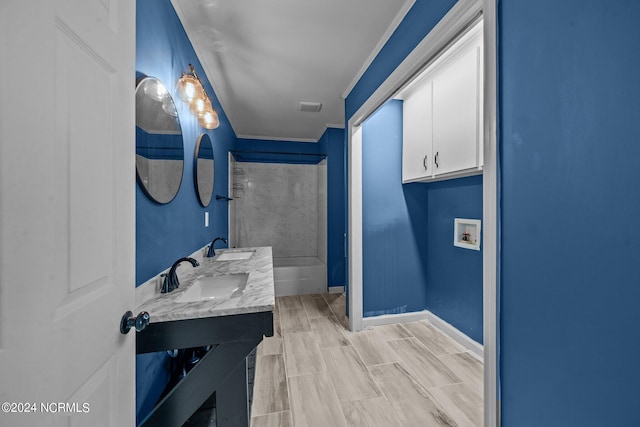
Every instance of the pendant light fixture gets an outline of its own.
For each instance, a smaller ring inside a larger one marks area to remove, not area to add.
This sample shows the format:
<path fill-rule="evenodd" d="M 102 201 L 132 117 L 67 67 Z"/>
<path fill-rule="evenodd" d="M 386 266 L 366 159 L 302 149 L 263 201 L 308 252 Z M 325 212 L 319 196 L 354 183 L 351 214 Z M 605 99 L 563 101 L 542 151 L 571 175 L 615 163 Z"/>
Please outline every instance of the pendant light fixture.
<path fill-rule="evenodd" d="M 177 90 L 181 99 L 188 104 L 190 110 L 199 120 L 200 125 L 207 129 L 216 129 L 219 125 L 219 120 L 217 112 L 213 107 L 211 100 L 206 92 L 202 83 L 198 77 L 192 64 L 189 64 L 189 72 L 183 72 L 183 73 L 177 84 Z"/>

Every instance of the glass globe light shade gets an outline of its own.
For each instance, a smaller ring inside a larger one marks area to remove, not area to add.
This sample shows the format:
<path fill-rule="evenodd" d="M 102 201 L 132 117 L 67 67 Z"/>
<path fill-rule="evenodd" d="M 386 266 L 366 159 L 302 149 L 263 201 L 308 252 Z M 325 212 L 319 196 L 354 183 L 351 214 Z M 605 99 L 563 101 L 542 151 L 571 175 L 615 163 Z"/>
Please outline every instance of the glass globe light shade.
<path fill-rule="evenodd" d="M 192 113 L 198 117 L 201 117 L 204 113 L 205 107 L 205 103 L 204 99 L 200 98 L 194 98 L 190 104 L 190 110 Z"/>
<path fill-rule="evenodd" d="M 148 96 L 157 101 L 163 102 L 169 92 L 167 90 L 161 82 L 156 80 L 156 81 L 145 84 L 144 89 L 144 93 Z"/>
<path fill-rule="evenodd" d="M 204 91 L 199 81 L 192 75 L 184 73 L 178 82 L 177 86 L 177 90 L 180 97 L 184 102 L 191 103 L 195 99 L 202 99 L 204 96 Z"/>
<path fill-rule="evenodd" d="M 218 127 L 219 125 L 219 119 L 217 113 L 214 108 L 212 111 L 209 111 L 204 114 L 200 120 L 200 122 L 201 126 L 207 129 L 214 129 Z"/>

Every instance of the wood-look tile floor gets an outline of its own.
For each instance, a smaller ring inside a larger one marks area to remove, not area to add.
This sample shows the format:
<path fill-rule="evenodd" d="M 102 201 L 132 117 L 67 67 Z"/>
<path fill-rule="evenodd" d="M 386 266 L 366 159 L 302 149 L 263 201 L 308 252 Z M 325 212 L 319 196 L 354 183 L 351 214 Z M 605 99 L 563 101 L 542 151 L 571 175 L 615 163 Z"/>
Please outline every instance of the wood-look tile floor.
<path fill-rule="evenodd" d="M 274 315 L 274 336 L 266 339 L 258 346 L 251 420 L 251 427 L 345 427 L 349 426 L 414 427 L 442 426 L 479 427 L 483 421 L 483 364 L 455 342 L 424 321 L 382 326 L 356 333 L 350 332 L 347 327 L 344 295 L 340 294 L 277 297 Z"/>

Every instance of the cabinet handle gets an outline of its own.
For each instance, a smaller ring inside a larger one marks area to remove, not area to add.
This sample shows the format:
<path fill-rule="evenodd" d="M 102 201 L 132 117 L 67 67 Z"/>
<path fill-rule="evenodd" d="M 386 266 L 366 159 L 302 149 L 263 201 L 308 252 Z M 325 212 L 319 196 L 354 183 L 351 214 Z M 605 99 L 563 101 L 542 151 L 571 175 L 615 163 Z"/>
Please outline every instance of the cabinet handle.
<path fill-rule="evenodd" d="M 436 167 L 439 167 L 438 160 L 439 152 L 436 152 L 436 154 L 434 158 L 434 160 Z"/>
<path fill-rule="evenodd" d="M 425 170 L 427 170 L 427 162 L 426 164 L 428 156 L 429 155 L 425 155 L 423 159 L 423 165 Z"/>

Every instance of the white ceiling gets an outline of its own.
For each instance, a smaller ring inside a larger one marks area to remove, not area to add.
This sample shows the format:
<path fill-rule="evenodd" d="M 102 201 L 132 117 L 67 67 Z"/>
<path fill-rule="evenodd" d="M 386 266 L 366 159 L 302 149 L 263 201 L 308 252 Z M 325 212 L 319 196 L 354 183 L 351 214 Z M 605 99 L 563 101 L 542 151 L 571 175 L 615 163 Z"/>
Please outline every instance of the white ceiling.
<path fill-rule="evenodd" d="M 171 0 L 201 63 L 238 137 L 300 141 L 317 141 L 327 127 L 344 127 L 344 99 L 416 0 Z M 323 103 L 319 113 L 297 111 L 300 101 Z"/>

